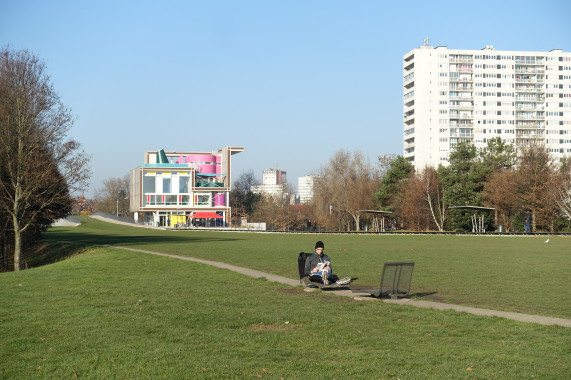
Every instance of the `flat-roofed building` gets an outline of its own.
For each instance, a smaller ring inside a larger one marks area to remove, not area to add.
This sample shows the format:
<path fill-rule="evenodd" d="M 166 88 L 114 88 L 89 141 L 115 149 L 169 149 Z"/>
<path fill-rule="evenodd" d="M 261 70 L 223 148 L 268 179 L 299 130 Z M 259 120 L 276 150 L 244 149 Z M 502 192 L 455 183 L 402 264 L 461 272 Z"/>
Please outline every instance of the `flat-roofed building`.
<path fill-rule="evenodd" d="M 424 45 L 405 54 L 403 58 L 403 127 L 404 155 L 418 170 L 427 165 L 436 167 L 440 164 L 448 166 L 450 153 L 459 142 L 467 141 L 483 149 L 491 138 L 499 137 L 505 142 L 517 145 L 535 140 L 545 143 L 554 158 L 559 159 L 571 155 L 571 53 L 560 50 L 542 51 L 500 51 L 488 46 L 480 50 L 449 49 L 445 46 L 431 47 L 426 40 Z"/>
<path fill-rule="evenodd" d="M 244 151 L 243 147 L 227 147 L 208 152 L 190 151 L 183 152 L 162 150 L 145 152 L 144 164 L 132 170 L 130 174 L 130 209 L 135 215 L 135 219 L 142 218 L 147 225 L 171 227 L 196 225 L 207 226 L 226 226 L 230 224 L 231 210 L 229 203 L 229 195 L 231 188 L 231 156 Z"/>

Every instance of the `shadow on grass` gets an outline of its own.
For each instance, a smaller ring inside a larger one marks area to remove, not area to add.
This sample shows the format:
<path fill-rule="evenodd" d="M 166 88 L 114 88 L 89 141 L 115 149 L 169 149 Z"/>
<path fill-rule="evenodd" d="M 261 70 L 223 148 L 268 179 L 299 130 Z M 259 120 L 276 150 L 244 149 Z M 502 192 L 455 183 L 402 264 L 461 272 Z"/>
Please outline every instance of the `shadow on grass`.
<path fill-rule="evenodd" d="M 417 298 L 421 298 L 433 295 L 439 293 L 437 292 L 423 292 L 419 293 L 414 293 L 410 294 L 411 299 L 412 297 Z"/>
<path fill-rule="evenodd" d="M 84 246 L 73 243 L 57 242 L 48 242 L 44 241 L 35 245 L 29 249 L 29 253 L 24 256 L 30 256 L 23 259 L 23 265 L 25 269 L 35 268 L 55 263 L 85 252 L 87 248 Z"/>
<path fill-rule="evenodd" d="M 113 234 L 96 234 L 88 232 L 79 234 L 75 233 L 57 232 L 51 232 L 44 236 L 44 240 L 55 242 L 65 242 L 86 245 L 86 246 L 101 245 L 138 244 L 146 244 L 159 243 L 163 244 L 170 243 L 177 243 L 226 241 L 228 242 L 240 240 L 235 238 L 227 238 L 211 237 L 183 235 L 176 236 L 158 235 L 135 235 Z"/>

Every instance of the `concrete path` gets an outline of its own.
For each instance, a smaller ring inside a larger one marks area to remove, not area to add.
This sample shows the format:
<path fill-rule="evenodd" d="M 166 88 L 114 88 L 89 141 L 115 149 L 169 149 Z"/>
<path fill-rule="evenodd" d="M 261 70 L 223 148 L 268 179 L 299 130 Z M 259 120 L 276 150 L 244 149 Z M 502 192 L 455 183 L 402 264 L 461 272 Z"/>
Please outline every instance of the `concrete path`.
<path fill-rule="evenodd" d="M 477 308 L 465 306 L 440 303 L 428 301 L 407 299 L 392 300 L 383 298 L 382 302 L 426 308 L 431 308 L 441 310 L 453 310 L 477 315 L 501 317 L 523 322 L 537 323 L 543 325 L 557 325 L 567 327 L 571 327 L 571 320 L 569 319 L 547 317 L 534 315 Z M 138 249 L 129 248 L 118 246 L 108 246 L 113 248 L 167 257 L 210 265 L 216 267 L 230 270 L 241 274 L 255 278 L 264 278 L 270 281 L 284 284 L 295 287 L 301 286 L 299 280 L 292 279 L 255 270 L 236 266 L 219 262 L 156 252 Z M 357 300 L 374 300 L 379 301 L 380 299 L 369 296 L 362 293 L 354 293 L 350 290 L 328 290 L 329 293 L 333 293 L 340 296 L 350 297 Z"/>

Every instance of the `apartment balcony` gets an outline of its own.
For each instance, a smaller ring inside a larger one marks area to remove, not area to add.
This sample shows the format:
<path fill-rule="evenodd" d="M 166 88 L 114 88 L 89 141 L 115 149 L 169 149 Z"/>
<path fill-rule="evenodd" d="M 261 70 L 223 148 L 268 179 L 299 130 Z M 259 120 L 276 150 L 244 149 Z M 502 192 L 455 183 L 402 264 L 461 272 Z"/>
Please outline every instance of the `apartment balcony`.
<path fill-rule="evenodd" d="M 534 111 L 544 111 L 545 106 L 541 105 L 536 105 L 535 103 L 531 102 L 530 103 L 516 104 L 516 110 L 519 111 L 527 112 Z"/>
<path fill-rule="evenodd" d="M 453 138 L 460 138 L 469 139 L 473 139 L 474 137 L 473 133 L 450 133 L 450 137 Z"/>
<path fill-rule="evenodd" d="M 517 129 L 541 129 L 545 129 L 545 124 L 538 122 L 534 122 L 518 121 L 515 127 Z"/>
<path fill-rule="evenodd" d="M 516 58 L 515 63 L 516 65 L 535 66 L 541 66 L 545 64 L 545 61 L 542 59 L 537 59 L 533 61 L 523 60 L 517 60 Z"/>
<path fill-rule="evenodd" d="M 465 86 L 460 86 L 456 87 L 450 86 L 449 89 L 451 91 L 459 91 L 457 92 L 464 91 L 473 91 L 473 87 L 472 85 L 469 85 Z"/>
<path fill-rule="evenodd" d="M 535 78 L 537 77 L 529 78 L 517 78 L 515 79 L 516 83 L 530 83 L 534 84 L 535 83 L 540 83 L 542 84 L 546 81 L 542 78 Z"/>
<path fill-rule="evenodd" d="M 450 56 L 449 64 L 450 63 L 468 63 L 470 64 L 474 62 L 473 57 L 462 57 Z"/>
<path fill-rule="evenodd" d="M 515 73 L 520 74 L 541 74 L 545 73 L 545 70 L 543 68 L 537 67 L 516 67 L 515 69 Z"/>
<path fill-rule="evenodd" d="M 461 100 L 467 101 L 471 101 L 473 100 L 473 96 L 471 96 L 471 93 L 469 96 L 465 96 L 469 94 L 463 93 L 462 96 L 457 95 L 453 95 L 449 96 L 449 99 L 452 100 L 456 100 L 463 101 Z"/>
<path fill-rule="evenodd" d="M 473 120 L 473 115 L 463 114 L 460 114 L 456 115 L 450 115 L 450 120 Z"/>
<path fill-rule="evenodd" d="M 545 92 L 542 87 L 535 87 L 531 88 L 523 87 L 516 87 L 515 90 L 515 92 L 529 93 L 540 93 Z"/>
<path fill-rule="evenodd" d="M 524 142 L 527 140 L 544 140 L 545 136 L 542 134 L 538 134 L 532 133 L 534 134 L 522 133 L 517 133 L 516 131 L 516 142 Z"/>
<path fill-rule="evenodd" d="M 414 90 L 409 92 L 405 94 L 404 93 L 403 99 L 406 104 L 408 104 L 414 101 Z"/>
<path fill-rule="evenodd" d="M 468 83 L 473 82 L 473 80 L 470 76 L 470 78 L 466 77 L 460 77 L 456 78 L 449 78 L 449 82 L 452 83 Z"/>
<path fill-rule="evenodd" d="M 474 124 L 473 123 L 473 122 L 464 123 L 460 123 L 453 121 L 452 120 L 449 124 L 449 128 L 452 129 L 458 128 L 465 129 L 472 129 Z"/>
<path fill-rule="evenodd" d="M 474 108 L 473 104 L 468 105 L 464 105 L 462 104 L 460 105 L 450 105 L 449 108 L 451 110 L 473 110 Z"/>
<path fill-rule="evenodd" d="M 526 97 L 516 96 L 515 99 L 516 102 L 544 102 L 545 100 L 545 96 L 543 95 L 538 95 L 540 96 Z"/>
<path fill-rule="evenodd" d="M 412 141 L 413 142 L 407 143 L 405 140 L 404 146 L 404 150 L 414 150 L 415 145 L 414 140 L 413 138 Z"/>
<path fill-rule="evenodd" d="M 452 73 L 458 73 L 462 74 L 463 73 L 472 74 L 473 72 L 472 66 L 468 68 L 464 68 L 450 69 L 449 72 Z"/>
<path fill-rule="evenodd" d="M 545 116 L 541 115 L 536 115 L 538 114 L 532 115 L 528 115 L 516 114 L 516 120 L 544 120 L 545 118 Z"/>
<path fill-rule="evenodd" d="M 414 71 L 413 73 L 406 75 L 403 79 L 403 84 L 405 84 L 410 83 L 414 81 Z"/>

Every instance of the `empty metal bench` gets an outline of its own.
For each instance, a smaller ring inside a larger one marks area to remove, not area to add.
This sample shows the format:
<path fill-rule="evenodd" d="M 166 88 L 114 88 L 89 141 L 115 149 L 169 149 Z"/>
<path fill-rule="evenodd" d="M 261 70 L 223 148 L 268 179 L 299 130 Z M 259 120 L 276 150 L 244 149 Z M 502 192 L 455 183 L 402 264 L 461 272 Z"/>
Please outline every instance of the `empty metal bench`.
<path fill-rule="evenodd" d="M 353 290 L 357 293 L 369 293 L 376 297 L 385 296 L 389 296 L 393 299 L 398 299 L 399 295 L 401 297 L 409 295 L 413 271 L 415 262 L 408 261 L 406 262 L 386 262 L 384 265 L 380 283 L 380 288 L 371 290 Z"/>

